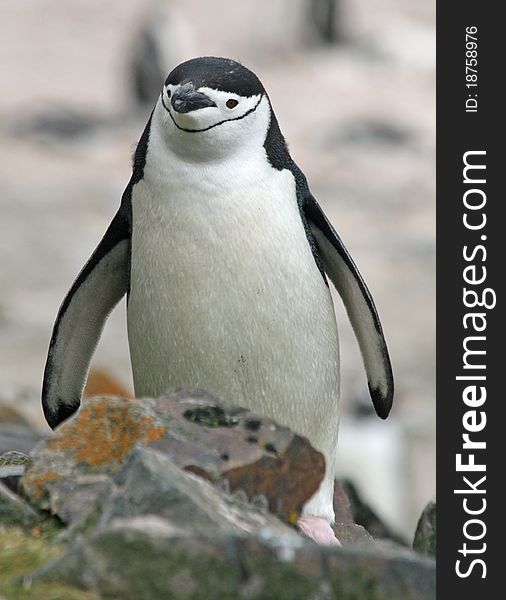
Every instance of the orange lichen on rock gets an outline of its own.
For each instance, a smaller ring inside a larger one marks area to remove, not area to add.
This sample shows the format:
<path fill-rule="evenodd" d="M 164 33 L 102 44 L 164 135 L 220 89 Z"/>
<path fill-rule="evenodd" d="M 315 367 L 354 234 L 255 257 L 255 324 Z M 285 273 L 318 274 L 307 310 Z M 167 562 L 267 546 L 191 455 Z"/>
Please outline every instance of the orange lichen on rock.
<path fill-rule="evenodd" d="M 85 403 L 80 412 L 73 418 L 62 425 L 48 442 L 48 448 L 72 453 L 77 461 L 93 467 L 99 467 L 111 463 L 121 463 L 136 444 L 146 445 L 164 436 L 167 429 L 153 417 L 144 413 L 139 403 L 121 398 L 114 399 L 108 398 L 95 398 Z"/>
<path fill-rule="evenodd" d="M 55 471 L 51 470 L 43 472 L 29 469 L 23 479 L 23 487 L 30 490 L 30 495 L 36 499 L 41 499 L 47 488 L 47 484 L 61 477 L 61 475 Z"/>

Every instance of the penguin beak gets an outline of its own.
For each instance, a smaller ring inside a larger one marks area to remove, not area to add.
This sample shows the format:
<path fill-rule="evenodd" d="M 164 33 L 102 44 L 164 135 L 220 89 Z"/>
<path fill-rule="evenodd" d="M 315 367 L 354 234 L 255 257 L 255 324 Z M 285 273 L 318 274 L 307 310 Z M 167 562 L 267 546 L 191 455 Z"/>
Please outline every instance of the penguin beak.
<path fill-rule="evenodd" d="M 171 97 L 171 104 L 175 111 L 179 113 L 186 113 L 206 107 L 215 107 L 216 105 L 209 97 L 202 93 L 195 90 L 192 83 L 188 82 L 175 90 Z"/>

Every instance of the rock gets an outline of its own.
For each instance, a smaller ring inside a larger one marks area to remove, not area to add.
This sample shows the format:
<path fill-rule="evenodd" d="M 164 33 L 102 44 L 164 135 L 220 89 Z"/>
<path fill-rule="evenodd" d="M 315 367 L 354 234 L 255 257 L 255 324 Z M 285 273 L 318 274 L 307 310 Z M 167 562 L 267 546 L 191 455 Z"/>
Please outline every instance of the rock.
<path fill-rule="evenodd" d="M 332 44 L 343 40 L 342 22 L 336 17 L 340 16 L 340 4 L 339 0 L 311 0 L 309 4 L 310 18 L 310 23 L 312 23 L 319 39 L 326 44 Z"/>
<path fill-rule="evenodd" d="M 91 475 L 81 474 L 74 477 L 65 477 L 54 480 L 51 485 L 49 511 L 67 525 L 72 525 L 81 521 L 90 515 L 94 508 L 98 498 L 110 492 L 112 488 L 112 484 L 110 478 L 105 475 Z"/>
<path fill-rule="evenodd" d="M 294 522 L 302 506 L 317 489 L 324 472 L 324 457 L 309 445 L 308 441 L 269 419 L 255 415 L 245 409 L 233 406 L 204 393 L 179 390 L 160 398 L 136 400 L 100 397 L 85 401 L 79 412 L 60 426 L 51 437 L 41 442 L 31 454 L 31 462 L 22 480 L 23 492 L 38 509 L 49 510 L 67 523 L 73 523 L 85 517 L 136 445 L 147 446 L 168 457 L 178 466 L 214 482 L 226 481 L 231 491 L 243 490 L 248 498 L 264 496 L 272 513 L 283 512 Z"/>
<path fill-rule="evenodd" d="M 30 452 L 42 438 L 42 436 L 34 432 L 31 428 L 26 425 L 7 423 L 0 423 L 0 454 L 10 451 L 16 451 L 26 453 Z"/>
<path fill-rule="evenodd" d="M 34 431 L 24 417 L 10 405 L 0 403 L 0 454 L 10 451 L 16 451 L 26 453 L 30 451 L 40 440 L 42 436 Z"/>
<path fill-rule="evenodd" d="M 140 517 L 115 519 L 89 536 L 75 540 L 63 557 L 35 574 L 34 581 L 60 581 L 91 591 L 104 598 L 119 598 L 123 600 L 180 599 L 184 598 L 232 600 L 236 598 L 290 600 L 334 597 L 344 600 L 363 598 L 371 600 L 432 600 L 435 596 L 435 561 L 410 554 L 361 549 L 323 548 L 305 539 L 292 536 L 257 534 L 242 536 L 225 534 L 205 535 L 188 535 L 163 518 L 145 515 Z"/>
<path fill-rule="evenodd" d="M 0 598 L 4 600 L 9 599 L 38 600 L 97 600 L 96 596 L 58 582 L 52 583 L 39 582 L 34 583 L 29 575 L 29 573 L 60 554 L 61 550 L 50 542 L 39 532 L 28 532 L 17 528 L 0 526 Z"/>
<path fill-rule="evenodd" d="M 335 486 L 334 507 L 341 511 L 345 511 L 346 516 L 349 507 L 352 516 L 351 523 L 356 523 L 364 527 L 367 532 L 375 539 L 385 539 L 394 541 L 397 544 L 405 546 L 406 542 L 391 529 L 376 513 L 368 504 L 363 501 L 354 485 L 349 480 L 344 480 Z M 346 508 L 346 498 L 348 499 L 349 504 Z"/>
<path fill-rule="evenodd" d="M 214 398 L 208 394 L 177 390 L 155 401 L 155 409 L 164 415 L 169 433 L 151 446 L 164 452 L 179 466 L 214 481 L 227 478 L 232 492 L 240 488 L 250 497 L 260 494 L 267 498 L 270 511 L 290 515 L 300 512 L 303 505 L 317 490 L 324 474 L 325 465 L 323 455 L 312 448 L 306 439 L 277 424 L 272 420 Z"/>
<path fill-rule="evenodd" d="M 406 489 L 409 542 L 422 508 L 413 516 L 412 499 L 433 493 L 435 486 L 435 389 L 434 346 L 435 225 L 434 182 L 435 120 L 427 106 L 434 106 L 435 77 L 429 65 L 435 50 L 432 38 L 435 11 L 431 2 L 340 2 L 349 48 L 308 51 L 300 42 L 302 16 L 290 2 L 195 2 L 158 0 L 189 25 L 179 37 L 172 30 L 164 39 L 189 57 L 212 51 L 244 60 L 264 80 L 294 157 L 306 174 L 319 203 L 329 215 L 365 275 L 380 311 L 399 383 L 394 419 L 400 419 L 407 446 L 402 452 L 406 463 L 395 476 Z M 125 114 L 129 93 L 124 79 L 135 32 L 151 11 L 151 1 L 70 3 L 38 2 L 10 4 L 26 8 L 22 19 L 16 9 L 2 11 L 3 43 L 8 50 L 3 57 L 2 127 L 1 162 L 4 172 L 0 212 L 2 216 L 0 326 L 0 378 L 2 390 L 17 390 L 26 385 L 40 389 L 41 370 L 55 312 L 82 259 L 99 241 L 119 200 L 118 191 L 126 182 L 129 147 L 141 133 L 157 95 L 144 116 L 134 123 Z M 98 115 L 116 115 L 122 126 L 106 132 L 102 139 L 62 139 L 48 148 L 35 138 L 10 138 L 8 123 L 23 119 L 43 106 L 69 106 L 78 112 L 92 111 Z M 324 143 L 325 135 L 356 123 L 385 122 L 410 134 L 410 150 L 394 145 L 342 144 L 332 155 Z M 345 374 L 342 386 L 345 430 L 348 410 L 360 395 L 369 393 L 355 339 L 340 327 Z M 123 305 L 108 322 L 99 349 L 99 360 L 128 377 L 130 372 Z M 302 111 L 306 101 L 297 91 L 302 79 L 308 89 L 327 91 L 317 111 Z M 164 54 L 163 77 L 179 62 L 179 55 Z M 73 35 L 76 19 L 89 23 L 89 35 Z M 62 76 L 62 57 L 72 57 L 71 81 Z M 252 35 L 244 35 L 245 14 Z M 386 37 L 392 52 L 381 51 Z M 20 78 L 20 62 L 28 69 Z M 48 20 L 51 30 L 39 26 Z"/>
<path fill-rule="evenodd" d="M 356 524 L 353 516 L 351 503 L 343 483 L 339 480 L 335 480 L 334 491 L 334 499 L 333 503 L 335 516 L 334 533 L 343 546 L 366 544 L 371 544 L 374 542 L 373 538 L 363 526 Z"/>
<path fill-rule="evenodd" d="M 414 538 L 413 545 L 414 550 L 423 554 L 434 556 L 436 555 L 436 502 L 429 502 L 422 513 L 417 526 Z"/>
<path fill-rule="evenodd" d="M 249 506 L 241 499 L 222 492 L 203 479 L 190 473 L 186 473 L 174 464 L 171 459 L 149 448 L 136 448 L 129 457 L 124 466 L 114 479 L 113 490 L 108 494 L 103 494 L 94 521 L 102 528 L 118 519 L 124 520 L 133 517 L 150 516 L 162 518 L 181 533 L 198 535 L 231 534 L 252 534 L 263 528 L 268 528 L 272 535 L 281 535 L 299 537 L 295 530 L 286 526 L 272 515 L 263 513 Z"/>
<path fill-rule="evenodd" d="M 0 524 L 7 525 L 16 525 L 24 527 L 29 527 L 37 522 L 39 518 L 36 512 L 27 504 L 7 487 L 0 482 Z"/>
<path fill-rule="evenodd" d="M 168 56 L 164 56 L 163 46 L 167 44 L 167 39 L 171 40 L 170 24 L 168 12 L 171 6 L 165 5 L 165 14 L 156 15 L 157 19 L 153 18 L 147 19 L 135 38 L 129 62 L 129 85 L 134 101 L 141 107 L 151 106 L 159 93 L 167 74 L 165 65 L 174 63 L 170 61 Z M 160 39 L 161 33 L 165 33 L 165 40 Z"/>
<path fill-rule="evenodd" d="M 334 486 L 334 492 L 333 505 L 335 516 L 335 522 L 341 524 L 353 524 L 355 523 L 350 500 L 346 491 L 345 486 L 341 481 L 335 479 Z"/>
<path fill-rule="evenodd" d="M 59 548 L 47 554 L 48 562 L 37 559 L 31 567 L 26 565 L 16 586 L 27 580 L 41 598 L 99 598 L 128 600 L 175 599 L 288 599 L 325 598 L 383 600 L 429 600 L 435 596 L 435 561 L 405 548 L 375 543 L 366 531 L 353 522 L 352 506 L 343 486 L 336 485 L 336 532 L 345 545 L 341 548 L 318 546 L 266 510 L 284 511 L 292 519 L 318 484 L 323 473 L 323 458 L 304 439 L 266 419 L 201 393 L 180 390 L 156 399 L 93 398 L 84 402 L 82 408 L 32 451 L 21 485 L 30 507 L 8 490 L 0 489 L 0 506 L 10 521 L 39 518 L 33 508 L 47 510 L 59 518 L 52 521 L 72 526 L 58 533 Z M 26 457 L 13 453 L 3 458 L 5 466 L 26 462 Z M 41 531 L 40 521 L 32 531 Z"/>
<path fill-rule="evenodd" d="M 362 545 L 369 545 L 374 543 L 374 539 L 365 528 L 360 525 L 354 524 L 350 524 L 334 523 L 333 529 L 336 536 L 343 546 Z"/>
<path fill-rule="evenodd" d="M 208 537 L 187 537 L 162 519 L 147 516 L 123 521 L 117 521 L 107 528 L 100 530 L 90 537 L 78 540 L 63 558 L 35 577 L 36 581 L 63 581 L 91 591 L 104 598 L 120 598 L 124 600 L 170 599 L 189 598 L 228 599 L 237 598 L 242 575 L 238 555 L 244 554 L 243 548 L 239 548 L 239 538 L 218 536 Z M 260 592 L 264 589 L 263 582 L 255 583 Z M 250 594 L 251 599 L 259 596 Z"/>
<path fill-rule="evenodd" d="M 21 452 L 15 451 L 9 451 L 0 455 L 0 477 L 15 476 L 23 474 L 26 467 L 30 460 L 29 456 Z"/>
<path fill-rule="evenodd" d="M 397 147 L 402 147 L 410 150 L 413 144 L 413 140 L 408 129 L 401 128 L 392 124 L 387 121 L 370 121 L 366 122 L 360 121 L 348 124 L 345 128 L 340 128 L 336 133 L 328 135 L 327 140 L 328 146 L 338 148 L 343 146 L 348 148 L 354 145 L 370 148 L 376 146 L 380 148 Z M 366 409 L 364 416 L 369 415 L 370 401 L 358 408 Z"/>
<path fill-rule="evenodd" d="M 21 452 L 13 451 L 3 453 L 0 457 L 0 482 L 14 492 L 18 494 L 19 488 L 19 482 L 22 475 L 24 474 L 26 467 L 30 460 L 29 456 Z"/>
<path fill-rule="evenodd" d="M 331 587 L 335 592 L 335 597 L 341 600 L 349 599 L 386 600 L 434 600 L 436 596 L 436 567 L 435 560 L 418 557 L 413 553 L 396 547 L 389 550 L 370 545 L 368 548 L 350 548 L 328 554 L 325 566 L 328 570 Z"/>
<path fill-rule="evenodd" d="M 85 138 L 96 133 L 107 124 L 107 120 L 100 116 L 86 111 L 86 109 L 80 110 L 74 110 L 64 106 L 60 106 L 35 113 L 25 119 L 15 122 L 11 128 L 11 134 L 17 137 L 34 138 L 38 138 L 42 140 L 79 140 L 79 138 Z"/>
<path fill-rule="evenodd" d="M 164 435 L 166 430 L 146 403 L 118 398 L 97 398 L 85 402 L 78 413 L 58 427 L 52 436 L 42 441 L 31 453 L 31 463 L 22 479 L 22 491 L 33 505 L 42 510 L 48 510 L 70 524 L 86 516 L 92 509 L 97 497 L 110 482 L 110 477 L 119 470 L 124 460 L 137 444 L 145 445 Z"/>

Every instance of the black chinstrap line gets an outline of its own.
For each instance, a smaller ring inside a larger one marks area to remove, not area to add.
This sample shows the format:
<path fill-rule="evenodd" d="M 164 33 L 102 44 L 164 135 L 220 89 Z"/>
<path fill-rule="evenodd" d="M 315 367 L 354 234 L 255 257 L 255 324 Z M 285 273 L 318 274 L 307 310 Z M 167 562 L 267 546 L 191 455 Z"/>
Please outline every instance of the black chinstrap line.
<path fill-rule="evenodd" d="M 177 124 L 171 112 L 165 103 L 162 91 L 161 96 L 161 101 L 163 106 L 168 113 L 170 117 L 174 124 L 179 130 L 191 133 L 205 132 L 224 123 L 236 121 L 240 120 L 246 117 L 255 111 L 259 105 L 264 95 L 261 95 L 256 105 L 247 111 L 242 115 L 238 117 L 231 119 L 225 119 L 206 128 L 200 129 L 187 129 L 182 127 Z"/>

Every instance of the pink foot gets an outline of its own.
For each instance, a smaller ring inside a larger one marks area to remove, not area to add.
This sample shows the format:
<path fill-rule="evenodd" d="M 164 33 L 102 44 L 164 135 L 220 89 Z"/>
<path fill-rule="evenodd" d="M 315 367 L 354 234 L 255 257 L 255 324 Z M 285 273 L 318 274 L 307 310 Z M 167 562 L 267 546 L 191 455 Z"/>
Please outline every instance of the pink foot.
<path fill-rule="evenodd" d="M 341 544 L 335 535 L 328 521 L 322 517 L 309 516 L 299 518 L 297 524 L 300 531 L 305 535 L 320 545 L 336 545 L 341 546 Z"/>

